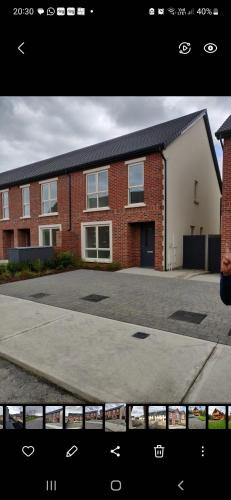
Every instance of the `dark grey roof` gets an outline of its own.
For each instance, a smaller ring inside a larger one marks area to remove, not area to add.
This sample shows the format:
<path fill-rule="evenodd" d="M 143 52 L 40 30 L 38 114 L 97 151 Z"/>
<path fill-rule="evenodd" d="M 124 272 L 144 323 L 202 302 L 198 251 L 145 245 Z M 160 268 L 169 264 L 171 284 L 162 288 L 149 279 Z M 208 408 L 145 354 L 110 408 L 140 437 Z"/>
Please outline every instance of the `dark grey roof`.
<path fill-rule="evenodd" d="M 211 149 L 218 178 L 218 182 L 220 183 L 218 166 L 210 129 L 206 110 L 201 110 L 196 112 L 150 127 L 106 141 L 64 154 L 50 158 L 15 169 L 6 171 L 0 174 L 0 188 L 8 187 L 17 184 L 31 181 L 63 174 L 72 171 L 90 167 L 94 165 L 98 166 L 122 159 L 126 159 L 134 157 L 134 155 L 163 150 L 187 129 L 194 121 L 200 117 L 204 117 Z"/>
<path fill-rule="evenodd" d="M 222 125 L 217 131 L 215 134 L 217 138 L 217 139 L 221 139 L 228 136 L 231 136 L 231 114 L 225 121 Z"/>

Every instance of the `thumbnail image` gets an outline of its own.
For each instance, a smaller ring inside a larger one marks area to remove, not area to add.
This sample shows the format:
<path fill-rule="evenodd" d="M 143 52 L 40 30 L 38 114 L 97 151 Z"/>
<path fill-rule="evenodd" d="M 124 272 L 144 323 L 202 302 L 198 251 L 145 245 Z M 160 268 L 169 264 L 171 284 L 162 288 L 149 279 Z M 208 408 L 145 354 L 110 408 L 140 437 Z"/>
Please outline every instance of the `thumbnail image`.
<path fill-rule="evenodd" d="M 5 428 L 8 429 L 22 429 L 23 427 L 23 406 L 6 406 L 5 411 Z"/>
<path fill-rule="evenodd" d="M 106 404 L 105 407 L 105 431 L 118 431 L 116 432 L 126 431 L 126 404 L 122 403 L 112 403 L 110 404 Z"/>
<path fill-rule="evenodd" d="M 166 429 L 166 406 L 149 406 L 148 409 L 148 423 L 149 429 Z"/>
<path fill-rule="evenodd" d="M 25 411 L 25 428 L 28 429 L 43 429 L 43 407 L 41 406 L 26 406 Z"/>
<path fill-rule="evenodd" d="M 65 409 L 65 428 L 68 429 L 82 429 L 83 427 L 83 407 L 81 406 L 66 406 Z"/>
<path fill-rule="evenodd" d="M 3 406 L 0 406 L 0 429 L 3 429 Z"/>
<path fill-rule="evenodd" d="M 194 405 L 188 407 L 188 428 L 191 429 L 206 429 L 206 407 L 204 406 Z"/>
<path fill-rule="evenodd" d="M 171 406 L 170 408 L 169 406 L 168 419 L 168 425 L 169 429 L 186 429 L 186 406 Z"/>
<path fill-rule="evenodd" d="M 146 427 L 146 416 L 145 407 L 143 406 L 137 406 L 129 405 L 129 429 L 145 429 Z"/>
<path fill-rule="evenodd" d="M 46 406 L 45 409 L 45 428 L 48 429 L 62 429 L 63 427 L 63 407 L 61 406 Z"/>
<path fill-rule="evenodd" d="M 103 407 L 101 406 L 86 406 L 85 409 L 85 428 L 88 429 L 103 429 Z"/>
<path fill-rule="evenodd" d="M 226 427 L 226 407 L 224 406 L 209 406 L 208 409 L 208 428 L 211 429 L 225 429 Z"/>
<path fill-rule="evenodd" d="M 231 406 L 228 406 L 228 428 L 231 429 Z"/>

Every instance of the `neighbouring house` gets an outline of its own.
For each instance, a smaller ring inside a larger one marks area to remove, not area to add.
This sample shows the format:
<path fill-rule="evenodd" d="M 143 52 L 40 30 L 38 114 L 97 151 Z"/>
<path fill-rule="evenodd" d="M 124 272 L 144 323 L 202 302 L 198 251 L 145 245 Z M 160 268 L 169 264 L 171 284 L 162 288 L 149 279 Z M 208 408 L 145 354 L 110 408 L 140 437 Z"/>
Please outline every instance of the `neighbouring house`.
<path fill-rule="evenodd" d="M 46 423 L 62 423 L 63 415 L 63 409 L 61 408 L 59 409 L 52 410 L 50 411 L 46 411 Z"/>
<path fill-rule="evenodd" d="M 158 411 L 149 411 L 149 413 L 148 415 L 149 421 L 156 422 L 165 422 L 166 420 L 166 410 L 160 410 Z"/>
<path fill-rule="evenodd" d="M 193 415 L 196 416 L 200 416 L 200 411 L 196 406 L 192 411 Z"/>
<path fill-rule="evenodd" d="M 221 180 L 206 109 L 196 112 L 110 140 L 5 172 L 0 173 L 0 259 L 8 259 L 8 249 L 13 247 L 36 246 L 53 246 L 60 250 L 69 250 L 86 261 L 104 263 L 119 262 L 122 267 L 141 266 L 164 270 L 183 267 L 183 235 L 207 235 L 220 233 L 220 210 Z"/>
<path fill-rule="evenodd" d="M 169 412 L 169 425 L 186 425 L 186 413 L 185 411 L 181 411 L 177 408 L 178 409 L 171 409 L 170 407 Z"/>
<path fill-rule="evenodd" d="M 222 146 L 223 152 L 223 178 L 222 199 L 221 222 L 221 254 L 225 253 L 227 246 L 231 251 L 231 186 L 230 182 L 231 174 L 231 114 L 227 119 L 221 126 L 218 130 L 215 135 L 220 141 Z"/>
<path fill-rule="evenodd" d="M 110 409 L 105 408 L 105 420 L 111 419 L 114 420 L 118 419 L 122 420 L 125 419 L 126 415 L 126 408 L 124 404 L 123 405 L 119 405 L 115 407 L 109 408 Z"/>
<path fill-rule="evenodd" d="M 97 420 L 97 419 L 101 420 L 103 417 L 103 409 L 101 408 L 92 410 L 87 408 L 85 408 L 85 420 Z"/>
<path fill-rule="evenodd" d="M 65 420 L 69 423 L 74 422 L 72 423 L 82 421 L 83 416 L 82 413 L 68 413 L 68 415 L 67 415 Z"/>
<path fill-rule="evenodd" d="M 216 407 L 212 413 L 212 419 L 215 420 L 223 420 L 225 418 L 225 414 L 221 411 L 218 409 Z"/>

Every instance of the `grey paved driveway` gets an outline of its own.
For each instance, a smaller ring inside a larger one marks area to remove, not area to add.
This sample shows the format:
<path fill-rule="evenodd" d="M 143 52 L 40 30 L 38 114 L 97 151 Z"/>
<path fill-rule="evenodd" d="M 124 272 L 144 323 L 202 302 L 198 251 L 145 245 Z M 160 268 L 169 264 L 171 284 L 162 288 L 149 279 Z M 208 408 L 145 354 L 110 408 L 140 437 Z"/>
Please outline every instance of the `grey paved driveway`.
<path fill-rule="evenodd" d="M 189 418 L 188 425 L 190 429 L 204 429 L 206 428 L 205 423 L 205 421 L 201 421 L 198 417 L 194 416 L 190 416 Z"/>
<path fill-rule="evenodd" d="M 88 270 L 79 270 L 70 272 L 7 284 L 0 285 L 0 294 L 13 296 L 90 314 L 168 331 L 175 333 L 218 342 L 231 345 L 231 337 L 228 333 L 231 329 L 231 307 L 227 307 L 221 302 L 219 294 L 219 284 L 174 278 L 165 278 L 134 275 Z M 184 310 L 207 315 L 200 324 L 195 324 L 168 318 L 178 310 Z M 99 302 L 90 302 L 82 299 L 89 294 L 99 294 L 109 297 Z M 33 296 L 40 293 L 48 294 L 44 297 L 37 298 Z"/>

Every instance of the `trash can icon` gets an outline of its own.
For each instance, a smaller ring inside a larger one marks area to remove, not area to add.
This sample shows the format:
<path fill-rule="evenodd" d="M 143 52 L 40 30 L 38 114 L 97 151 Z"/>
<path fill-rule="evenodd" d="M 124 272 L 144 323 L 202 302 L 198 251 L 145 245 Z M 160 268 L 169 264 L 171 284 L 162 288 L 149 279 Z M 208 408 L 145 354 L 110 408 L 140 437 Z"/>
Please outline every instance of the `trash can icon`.
<path fill-rule="evenodd" d="M 161 445 L 156 445 L 155 447 L 154 445 L 155 458 L 164 458 L 164 453 L 165 447 Z"/>

